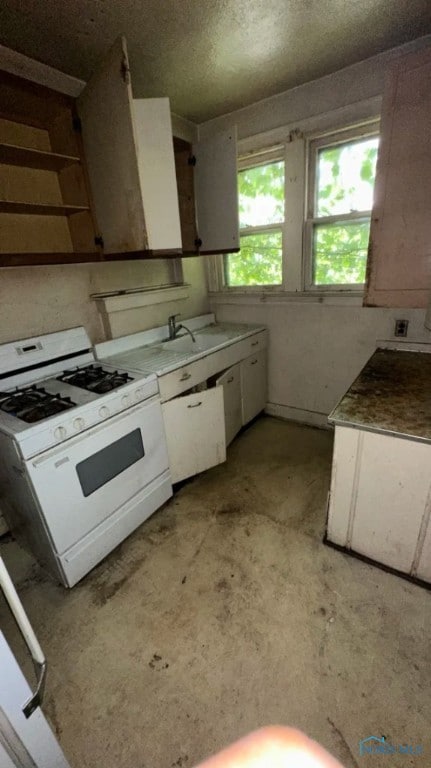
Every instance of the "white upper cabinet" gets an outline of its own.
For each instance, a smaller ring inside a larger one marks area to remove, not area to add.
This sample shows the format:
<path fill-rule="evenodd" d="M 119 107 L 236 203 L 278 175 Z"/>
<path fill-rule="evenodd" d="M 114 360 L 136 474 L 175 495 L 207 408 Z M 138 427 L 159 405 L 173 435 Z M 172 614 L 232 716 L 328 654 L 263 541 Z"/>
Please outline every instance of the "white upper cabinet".
<path fill-rule="evenodd" d="M 91 78 L 77 101 L 78 110 L 81 121 L 82 134 L 98 227 L 103 240 L 105 254 L 147 250 L 180 252 L 181 239 L 169 99 L 133 99 L 126 42 L 122 37 L 116 41 L 103 62 Z"/>
<path fill-rule="evenodd" d="M 201 138 L 193 147 L 193 153 L 196 159 L 195 172 L 194 176 L 196 213 L 200 253 L 218 253 L 237 250 L 239 246 L 239 222 L 238 203 L 236 126 L 231 130 L 221 132 L 213 136 Z"/>

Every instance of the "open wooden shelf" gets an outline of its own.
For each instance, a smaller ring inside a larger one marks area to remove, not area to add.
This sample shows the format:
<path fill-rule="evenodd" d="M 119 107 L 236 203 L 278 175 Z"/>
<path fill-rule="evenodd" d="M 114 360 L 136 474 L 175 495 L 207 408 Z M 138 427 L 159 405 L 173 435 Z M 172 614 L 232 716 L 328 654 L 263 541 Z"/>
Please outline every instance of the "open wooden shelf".
<path fill-rule="evenodd" d="M 0 143 L 0 163 L 17 166 L 57 172 L 72 164 L 80 162 L 80 158 L 72 156 L 29 148 L 12 144 Z"/>
<path fill-rule="evenodd" d="M 0 200 L 0 213 L 48 216 L 68 216 L 82 212 L 89 211 L 89 207 L 81 206 L 58 204 L 45 204 Z"/>

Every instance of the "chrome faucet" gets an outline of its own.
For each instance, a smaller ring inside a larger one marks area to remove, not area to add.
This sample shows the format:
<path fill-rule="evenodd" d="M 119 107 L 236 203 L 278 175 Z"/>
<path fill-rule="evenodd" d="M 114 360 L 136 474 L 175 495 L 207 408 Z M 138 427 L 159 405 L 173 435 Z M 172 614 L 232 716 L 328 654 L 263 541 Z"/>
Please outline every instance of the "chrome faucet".
<path fill-rule="evenodd" d="M 180 330 L 186 331 L 191 337 L 193 342 L 195 342 L 195 337 L 189 328 L 182 324 L 177 325 L 176 318 L 180 316 L 180 314 L 176 314 L 169 316 L 168 321 L 169 335 L 169 339 L 173 340 L 178 337 Z"/>

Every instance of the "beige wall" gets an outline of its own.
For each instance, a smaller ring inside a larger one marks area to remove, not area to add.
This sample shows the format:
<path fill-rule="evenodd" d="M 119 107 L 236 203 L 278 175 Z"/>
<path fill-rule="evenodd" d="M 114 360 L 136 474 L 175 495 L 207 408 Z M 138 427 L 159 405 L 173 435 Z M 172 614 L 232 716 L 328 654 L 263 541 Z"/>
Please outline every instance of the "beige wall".
<path fill-rule="evenodd" d="M 396 318 L 409 320 L 408 341 L 431 343 L 431 333 L 424 328 L 424 309 L 398 309 L 366 308 L 352 304 L 336 305 L 296 301 L 272 304 L 255 302 L 244 305 L 224 304 L 221 299 L 213 302 L 212 309 L 219 321 L 263 324 L 268 328 L 269 338 L 268 365 L 268 410 L 271 414 L 321 426 L 327 425 L 327 416 L 358 374 L 381 340 L 394 340 L 394 326 Z"/>
<path fill-rule="evenodd" d="M 104 340 L 103 328 L 95 302 L 90 299 L 90 293 L 134 287 L 156 285 L 169 280 L 169 265 L 167 260 L 139 262 L 120 262 L 109 264 L 19 268 L 0 270 L 0 343 L 81 325 L 85 326 L 93 342 Z M 205 273 L 203 258 L 183 259 L 184 279 L 190 286 L 190 297 L 176 305 L 171 302 L 125 313 L 123 328 L 126 334 L 164 324 L 171 313 L 178 310 L 184 318 L 207 312 L 208 306 Z"/>

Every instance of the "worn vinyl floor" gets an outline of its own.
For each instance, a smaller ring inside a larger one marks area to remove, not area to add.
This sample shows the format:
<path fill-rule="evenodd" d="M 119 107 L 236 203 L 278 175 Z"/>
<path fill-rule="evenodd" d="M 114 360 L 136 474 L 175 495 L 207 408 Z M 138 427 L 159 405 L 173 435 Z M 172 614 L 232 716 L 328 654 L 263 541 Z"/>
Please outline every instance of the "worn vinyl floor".
<path fill-rule="evenodd" d="M 262 417 L 231 445 L 227 463 L 194 479 L 70 593 L 50 582 L 9 542 L 0 548 L 20 585 L 20 594 L 49 661 L 45 710 L 73 768 L 190 768 L 205 756 L 252 729 L 267 723 L 295 724 L 320 741 L 348 767 L 428 765 L 431 755 L 431 648 L 431 593 L 322 545 L 332 446 L 331 433 Z M 392 742 L 424 746 L 424 756 L 359 757 L 358 740 L 371 735 L 384 736 Z M 4 604 L 0 604 L 1 627 L 27 670 L 31 670 Z"/>

